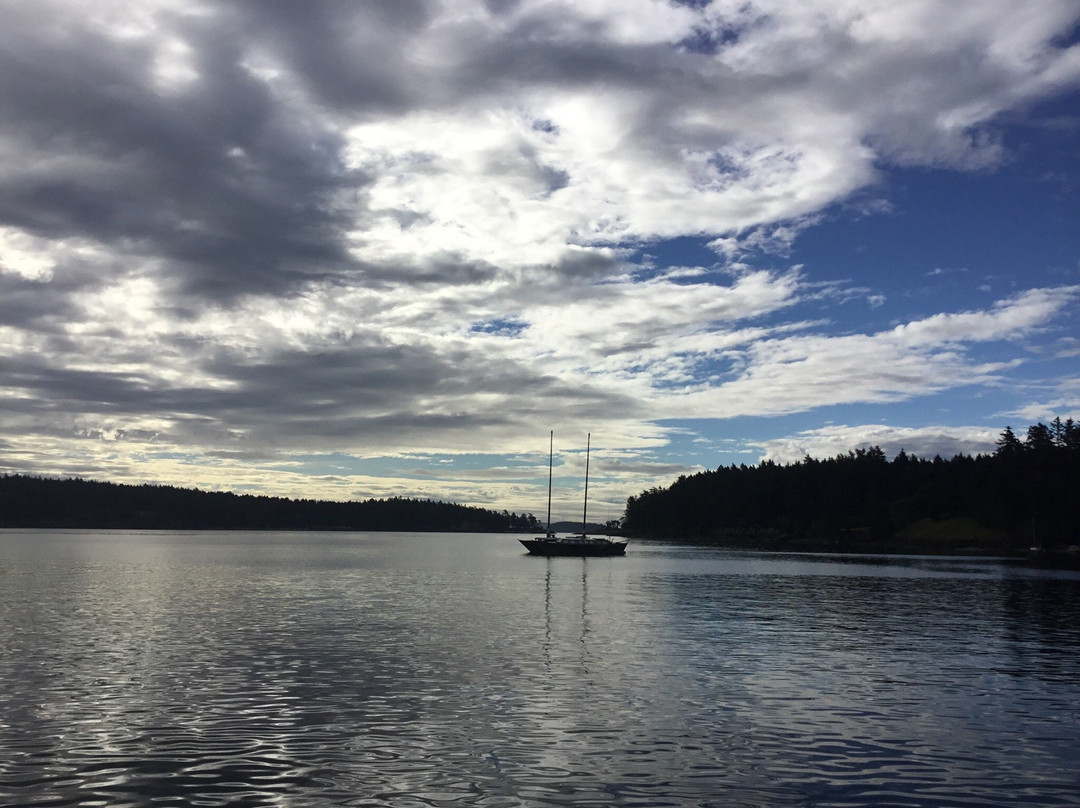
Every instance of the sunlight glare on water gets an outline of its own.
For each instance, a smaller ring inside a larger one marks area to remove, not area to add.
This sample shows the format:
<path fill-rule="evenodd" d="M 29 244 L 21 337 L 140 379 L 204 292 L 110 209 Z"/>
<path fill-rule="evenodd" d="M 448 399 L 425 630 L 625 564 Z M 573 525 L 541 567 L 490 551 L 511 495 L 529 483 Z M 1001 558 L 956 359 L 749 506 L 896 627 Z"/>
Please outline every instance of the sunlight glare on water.
<path fill-rule="evenodd" d="M 995 560 L 764 555 L 660 543 L 632 542 L 625 559 L 530 558 L 510 535 L 35 532 L 2 531 L 0 537 L 0 802 L 4 805 L 408 806 L 655 805 L 829 806 L 1080 805 L 1080 576 Z"/>

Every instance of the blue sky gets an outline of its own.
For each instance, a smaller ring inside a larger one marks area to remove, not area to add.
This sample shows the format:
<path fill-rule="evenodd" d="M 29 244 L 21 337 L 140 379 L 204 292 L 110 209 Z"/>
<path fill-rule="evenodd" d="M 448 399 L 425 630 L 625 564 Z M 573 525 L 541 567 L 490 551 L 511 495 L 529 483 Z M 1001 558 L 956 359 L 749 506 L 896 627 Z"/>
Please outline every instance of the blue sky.
<path fill-rule="evenodd" d="M 925 455 L 988 451 L 1003 427 L 1080 416 L 1080 163 L 1080 10 L 1074 2 L 725 2 L 507 0 L 284 4 L 156 1 L 134 4 L 46 2 L 6 6 L 0 53 L 0 363 L 0 471 L 180 485 L 317 498 L 429 497 L 543 516 L 549 429 L 556 432 L 556 519 L 579 516 L 586 435 L 592 433 L 591 515 L 617 518 L 628 496 L 706 467 L 837 454 L 864 445 Z"/>

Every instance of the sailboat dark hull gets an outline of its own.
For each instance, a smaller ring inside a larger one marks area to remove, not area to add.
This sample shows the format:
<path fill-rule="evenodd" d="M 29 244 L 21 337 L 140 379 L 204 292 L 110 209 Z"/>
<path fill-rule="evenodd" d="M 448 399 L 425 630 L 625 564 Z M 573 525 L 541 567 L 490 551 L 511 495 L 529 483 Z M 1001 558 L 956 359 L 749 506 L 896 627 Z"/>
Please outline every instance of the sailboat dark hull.
<path fill-rule="evenodd" d="M 625 555 L 627 541 L 619 542 L 600 537 L 579 537 L 566 538 L 545 538 L 523 539 L 519 540 L 532 555 L 547 556 L 594 557 L 599 556 L 620 556 Z"/>
<path fill-rule="evenodd" d="M 585 491 L 582 518 L 582 533 L 565 538 L 559 538 L 550 530 L 551 520 L 551 502 L 553 439 L 553 430 L 550 435 L 549 452 L 548 525 L 549 530 L 546 536 L 519 540 L 526 548 L 530 554 L 540 556 L 571 556 L 575 557 L 618 556 L 625 555 L 627 542 L 617 542 L 604 537 L 590 537 L 586 536 L 589 468 L 589 456 L 591 445 L 591 432 L 587 440 L 585 475 Z"/>

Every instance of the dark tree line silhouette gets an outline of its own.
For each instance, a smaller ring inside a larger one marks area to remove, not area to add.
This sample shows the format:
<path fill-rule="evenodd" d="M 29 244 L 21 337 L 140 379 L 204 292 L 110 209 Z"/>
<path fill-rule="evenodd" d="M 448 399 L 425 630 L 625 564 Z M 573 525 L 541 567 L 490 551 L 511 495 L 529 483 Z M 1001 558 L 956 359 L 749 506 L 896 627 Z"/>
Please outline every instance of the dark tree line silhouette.
<path fill-rule="evenodd" d="M 197 529 L 259 529 L 484 532 L 538 530 L 539 526 L 532 514 L 501 513 L 476 507 L 419 499 L 397 498 L 348 502 L 337 502 L 249 495 L 152 485 L 128 485 L 77 479 L 52 479 L 22 475 L 0 475 L 0 527 L 35 528 Z"/>
<path fill-rule="evenodd" d="M 775 549 L 1015 550 L 1033 545 L 1053 550 L 1080 543 L 1080 424 L 1056 419 L 1049 425 L 1030 426 L 1023 441 L 1007 426 L 992 454 L 921 460 L 902 451 L 890 462 L 880 448 L 860 449 L 822 461 L 810 458 L 785 466 L 766 460 L 755 466 L 735 465 L 680 478 L 666 488 L 654 488 L 628 499 L 623 532 L 636 537 L 692 539 Z"/>

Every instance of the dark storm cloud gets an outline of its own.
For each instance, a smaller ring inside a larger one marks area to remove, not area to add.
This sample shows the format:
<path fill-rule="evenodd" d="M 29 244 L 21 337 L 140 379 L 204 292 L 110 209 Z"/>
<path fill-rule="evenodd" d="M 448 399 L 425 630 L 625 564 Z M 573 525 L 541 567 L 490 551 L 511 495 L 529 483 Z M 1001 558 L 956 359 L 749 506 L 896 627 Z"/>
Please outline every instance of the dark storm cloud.
<path fill-rule="evenodd" d="M 78 316 L 78 308 L 72 297 L 79 293 L 98 286 L 98 282 L 94 278 L 75 272 L 69 272 L 49 283 L 5 273 L 0 275 L 0 322 L 19 328 L 32 328 L 40 334 L 58 335 L 63 331 L 62 324 Z"/>
<path fill-rule="evenodd" d="M 199 373 L 206 379 L 228 379 L 226 387 L 210 383 L 165 385 L 143 373 L 76 369 L 30 357 L 0 359 L 0 370 L 7 388 L 21 392 L 4 403 L 8 414 L 40 417 L 71 411 L 115 418 L 122 424 L 128 417 L 159 418 L 170 424 L 158 438 L 195 446 L 211 437 L 223 452 L 261 446 L 327 448 L 358 441 L 376 445 L 408 435 L 419 437 L 431 429 L 465 434 L 482 427 L 543 417 L 558 405 L 582 413 L 633 409 L 633 402 L 598 386 L 570 385 L 514 362 L 461 351 L 436 352 L 425 348 L 353 342 L 334 349 L 269 353 L 250 363 L 232 351 L 220 349 L 203 361 Z M 485 406 L 476 402 L 476 395 L 495 397 L 497 403 Z M 35 431 L 52 435 L 56 428 L 47 425 Z M 137 430 L 125 431 L 131 439 L 143 434 Z M 513 399 L 513 408 L 498 404 Z"/>
<path fill-rule="evenodd" d="M 538 371 L 504 359 L 488 358 L 476 352 L 427 350 L 417 345 L 411 347 L 368 344 L 318 352 L 305 351 L 283 352 L 253 365 L 237 364 L 225 356 L 219 368 L 237 387 L 219 398 L 210 411 L 226 421 L 249 425 L 264 438 L 277 433 L 281 442 L 324 440 L 362 436 L 369 440 L 382 433 L 400 438 L 402 431 L 417 432 L 432 428 L 466 430 L 540 416 L 550 407 L 576 398 L 582 408 L 632 407 L 631 402 L 598 387 L 568 385 Z M 513 407 L 479 403 L 478 396 L 513 402 Z"/>
<path fill-rule="evenodd" d="M 256 33 L 264 47 L 269 47 L 322 103 L 363 115 L 438 107 L 517 87 L 586 85 L 627 86 L 638 90 L 669 79 L 656 66 L 669 61 L 670 48 L 662 46 L 633 47 L 606 42 L 600 24 L 575 21 L 553 10 L 525 15 L 495 37 L 491 30 L 469 21 L 450 23 L 455 36 L 451 71 L 415 59 L 416 41 L 425 35 L 439 10 L 436 3 L 417 0 L 371 2 L 261 3 L 245 7 L 245 28 Z M 496 16 L 516 10 L 518 3 L 504 2 L 488 7 Z"/>
<path fill-rule="evenodd" d="M 348 0 L 314 3 L 302 3 L 281 0 L 248 5 L 236 11 L 244 14 L 245 28 L 256 33 L 264 44 L 287 63 L 309 90 L 324 103 L 362 113 L 401 111 L 412 106 L 417 96 L 427 92 L 426 82 L 408 78 L 416 74 L 409 66 L 410 41 L 425 28 L 431 17 L 430 3 L 419 0 L 369 0 L 359 3 Z"/>
<path fill-rule="evenodd" d="M 387 289 L 398 288 L 402 282 L 407 282 L 409 286 L 422 287 L 467 286 L 488 281 L 501 274 L 502 270 L 494 265 L 459 253 L 441 252 L 422 262 L 386 261 L 375 263 L 361 261 L 356 264 L 362 270 L 366 288 L 380 288 Z"/>
<path fill-rule="evenodd" d="M 65 412 L 69 406 L 76 405 L 81 412 L 102 413 L 154 412 L 163 409 L 167 394 L 150 386 L 140 375 L 117 372 L 91 371 L 47 365 L 28 357 L 0 358 L 0 372 L 8 389 L 21 391 L 24 395 L 18 398 L 11 396 L 4 402 L 7 413 L 32 413 Z"/>
<path fill-rule="evenodd" d="M 607 277 L 620 268 L 620 264 L 617 256 L 611 253 L 607 253 L 597 250 L 567 250 L 551 268 L 558 277 L 565 279 L 589 279 L 594 280 Z"/>
<path fill-rule="evenodd" d="M 361 262 L 365 284 L 369 288 L 395 288 L 404 281 L 410 286 L 419 289 L 427 287 L 469 287 L 506 276 L 506 270 L 500 266 L 459 253 L 443 252 L 421 262 L 386 261 L 376 264 Z M 538 279 L 548 278 L 550 282 L 546 286 L 539 283 L 530 288 L 530 303 L 550 302 L 555 303 L 566 298 L 567 284 L 580 284 L 601 280 L 621 271 L 620 257 L 611 251 L 595 248 L 566 250 L 553 263 L 527 266 L 524 270 Z M 453 300 L 447 302 L 448 307 L 457 307 Z"/>
<path fill-rule="evenodd" d="M 191 50 L 190 57 L 198 78 L 165 90 L 154 85 L 153 54 L 145 47 L 76 27 L 61 35 L 43 21 L 24 12 L 6 20 L 0 54 L 0 132 L 26 159 L 0 167 L 0 221 L 44 238 L 85 237 L 125 253 L 131 259 L 161 258 L 168 262 L 179 291 L 225 298 L 248 292 L 277 292 L 308 279 L 340 271 L 350 263 L 341 243 L 341 230 L 354 219 L 364 178 L 344 168 L 339 155 L 341 143 L 335 134 L 283 107 L 267 85 L 243 67 L 245 35 L 240 18 L 228 13 L 175 25 Z"/>
<path fill-rule="evenodd" d="M 594 85 L 613 89 L 624 88 L 642 90 L 670 81 L 670 49 L 665 46 L 618 46 L 606 43 L 598 37 L 588 42 L 560 39 L 561 32 L 552 19 L 532 19 L 520 23 L 512 36 L 480 43 L 456 74 L 454 87 L 463 94 L 470 95 L 480 89 L 547 86 L 552 87 Z"/>

